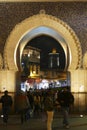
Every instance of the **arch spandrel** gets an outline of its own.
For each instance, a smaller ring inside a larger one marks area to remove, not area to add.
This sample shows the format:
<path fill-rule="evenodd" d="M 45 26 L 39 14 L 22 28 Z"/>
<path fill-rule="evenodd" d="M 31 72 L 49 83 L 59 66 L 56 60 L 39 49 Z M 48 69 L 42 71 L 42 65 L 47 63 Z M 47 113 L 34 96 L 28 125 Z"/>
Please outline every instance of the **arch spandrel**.
<path fill-rule="evenodd" d="M 87 69 L 87 53 L 86 51 L 83 57 L 83 68 L 86 69 Z"/>
<path fill-rule="evenodd" d="M 37 14 L 39 15 L 35 15 L 26 19 L 17 25 L 15 27 L 11 33 L 10 34 L 5 45 L 4 52 L 4 61 L 5 67 L 9 68 L 11 70 L 15 69 L 15 70 L 19 69 L 17 68 L 16 59 L 16 54 L 17 48 L 21 40 L 27 33 L 32 31 L 32 29 L 37 28 L 41 26 L 44 26 L 52 29 L 59 33 L 65 40 L 67 45 L 69 49 L 70 59 L 70 63 L 68 69 L 68 70 L 73 69 L 79 68 L 81 65 L 81 61 L 82 55 L 80 43 L 76 35 L 72 29 L 65 23 L 59 19 L 53 16 L 45 14 Z M 11 51 L 8 50 L 10 49 Z M 53 37 L 55 37 L 54 35 Z M 38 35 L 38 32 L 37 33 Z"/>

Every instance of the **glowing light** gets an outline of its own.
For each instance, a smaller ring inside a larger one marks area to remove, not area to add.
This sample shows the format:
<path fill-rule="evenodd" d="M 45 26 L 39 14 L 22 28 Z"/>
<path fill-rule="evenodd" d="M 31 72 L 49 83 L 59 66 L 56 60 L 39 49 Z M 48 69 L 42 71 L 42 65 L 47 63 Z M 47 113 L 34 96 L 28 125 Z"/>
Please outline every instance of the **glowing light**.
<path fill-rule="evenodd" d="M 1 119 L 2 118 L 5 116 L 1 115 Z"/>
<path fill-rule="evenodd" d="M 84 115 L 80 115 L 81 119 L 83 116 Z"/>
<path fill-rule="evenodd" d="M 81 85 L 79 89 L 80 92 L 83 92 L 84 90 L 84 85 Z"/>
<path fill-rule="evenodd" d="M 56 53 L 56 49 L 54 48 L 53 47 L 52 53 Z"/>
<path fill-rule="evenodd" d="M 30 54 L 28 52 L 28 57 L 30 57 Z"/>

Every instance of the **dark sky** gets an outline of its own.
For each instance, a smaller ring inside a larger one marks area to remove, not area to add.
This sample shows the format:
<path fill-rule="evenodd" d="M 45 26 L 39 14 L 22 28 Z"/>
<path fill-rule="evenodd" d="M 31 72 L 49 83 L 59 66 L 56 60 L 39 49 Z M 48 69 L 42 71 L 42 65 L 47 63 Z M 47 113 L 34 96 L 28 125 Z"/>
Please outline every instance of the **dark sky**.
<path fill-rule="evenodd" d="M 40 67 L 43 71 L 43 69 L 48 69 L 48 58 L 49 60 L 48 54 L 51 53 L 53 48 L 56 48 L 57 53 L 59 53 L 59 63 L 60 61 L 59 69 L 62 70 L 65 68 L 65 55 L 64 51 L 62 47 L 58 42 L 59 41 L 57 41 L 53 38 L 49 36 L 45 35 L 41 35 L 41 36 L 36 37 L 30 41 L 28 41 L 30 42 L 26 45 L 29 46 L 35 47 L 41 50 L 41 56 L 40 63 Z"/>

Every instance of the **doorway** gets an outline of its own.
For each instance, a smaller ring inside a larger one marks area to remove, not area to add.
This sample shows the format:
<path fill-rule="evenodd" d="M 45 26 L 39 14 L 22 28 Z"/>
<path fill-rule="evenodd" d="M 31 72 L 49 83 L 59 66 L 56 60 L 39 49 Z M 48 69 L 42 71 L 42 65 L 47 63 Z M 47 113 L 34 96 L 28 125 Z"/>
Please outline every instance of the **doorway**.
<path fill-rule="evenodd" d="M 68 76 L 67 67 L 68 69 L 69 58 L 67 54 L 70 53 L 68 52 L 66 54 L 63 48 L 59 42 L 57 40 L 50 36 L 46 35 L 42 35 L 35 37 L 28 42 L 24 48 L 21 60 L 21 65 L 22 71 L 21 75 L 22 79 L 22 86 L 23 84 L 23 79 L 25 84 L 26 80 L 28 83 L 32 81 L 33 82 L 34 77 L 37 81 L 37 77 L 38 78 L 45 80 L 48 80 L 46 81 L 50 83 L 49 84 L 53 84 L 54 88 L 63 87 L 70 87 L 70 78 Z M 40 85 L 39 89 L 43 88 L 43 86 L 41 87 Z M 51 52 L 55 49 L 56 52 Z M 27 83 L 28 87 L 30 86 Z M 31 81 L 30 79 L 31 77 Z M 68 48 L 67 50 L 68 51 Z M 34 83 L 35 85 L 35 82 Z M 48 89 L 48 86 L 47 87 Z"/>
<path fill-rule="evenodd" d="M 67 71 L 69 71 L 74 70 L 79 68 L 81 65 L 81 61 L 82 53 L 80 44 L 78 39 L 73 30 L 65 23 L 59 19 L 53 16 L 52 16 L 45 14 L 38 14 L 26 19 L 16 26 L 12 31 L 9 36 L 5 45 L 4 54 L 4 63 L 5 69 L 7 69 L 10 71 L 15 71 L 15 72 L 20 70 L 19 67 L 23 52 L 24 49 L 27 44 L 28 43 L 29 43 L 34 39 L 41 36 L 45 36 L 50 37 L 57 41 L 58 45 L 60 43 L 61 46 L 64 52 L 66 61 L 68 61 L 67 67 L 66 65 Z M 10 51 L 9 52 L 9 47 L 12 50 Z M 14 83 L 14 87 L 16 86 Z M 74 52 L 73 50 L 74 48 Z M 68 54 L 66 53 L 68 52 Z M 67 59 L 68 56 L 68 60 Z M 20 60 L 18 60 L 19 58 Z M 19 61 L 19 63 L 17 62 Z M 68 51 L 67 50 L 68 48 Z M 20 55 L 17 55 L 18 54 Z M 65 69 L 65 66 L 64 67 Z"/>

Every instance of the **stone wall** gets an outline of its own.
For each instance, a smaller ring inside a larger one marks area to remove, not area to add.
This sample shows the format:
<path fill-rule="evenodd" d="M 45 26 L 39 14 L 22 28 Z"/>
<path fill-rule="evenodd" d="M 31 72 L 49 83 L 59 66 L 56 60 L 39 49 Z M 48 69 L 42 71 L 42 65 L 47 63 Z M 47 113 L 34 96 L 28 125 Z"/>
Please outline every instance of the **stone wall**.
<path fill-rule="evenodd" d="M 71 71 L 71 90 L 74 96 L 75 100 L 74 105 L 72 111 L 75 112 L 82 114 L 83 113 L 87 113 L 87 70 L 73 70 L 75 71 Z"/>
<path fill-rule="evenodd" d="M 5 43 L 8 36 L 12 30 L 15 26 L 15 25 L 19 23 L 23 20 L 29 17 L 39 13 L 39 11 L 43 9 L 45 10 L 47 14 L 55 16 L 60 19 L 67 23 L 76 33 L 81 43 L 82 50 L 83 54 L 86 52 L 87 48 L 87 15 L 87 2 L 55 2 L 51 3 L 53 2 L 31 2 L 19 3 L 21 2 L 15 3 L 17 2 L 13 3 L 13 2 L 11 3 L 0 3 L 0 52 L 3 53 Z"/>

